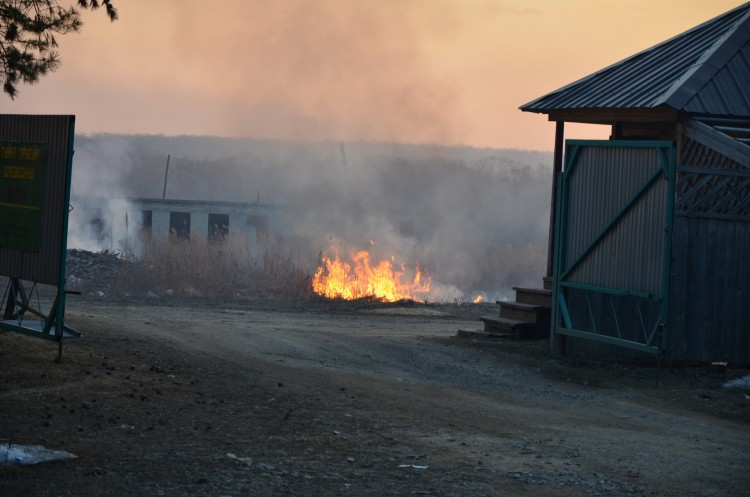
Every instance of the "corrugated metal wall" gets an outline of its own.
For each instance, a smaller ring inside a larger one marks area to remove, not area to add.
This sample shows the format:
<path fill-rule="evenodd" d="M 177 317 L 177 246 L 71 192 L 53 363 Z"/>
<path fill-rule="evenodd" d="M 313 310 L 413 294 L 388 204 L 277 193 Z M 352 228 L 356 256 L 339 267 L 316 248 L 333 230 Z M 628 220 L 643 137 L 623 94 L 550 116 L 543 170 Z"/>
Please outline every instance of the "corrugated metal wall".
<path fill-rule="evenodd" d="M 74 116 L 0 115 L 0 141 L 34 142 L 45 143 L 47 147 L 46 180 L 45 179 L 42 213 L 42 229 L 41 250 L 37 253 L 4 248 L 0 248 L 0 274 L 53 285 L 58 285 L 65 237 L 65 222 L 68 206 L 66 201 L 69 157 L 74 125 Z"/>
<path fill-rule="evenodd" d="M 733 363 L 750 363 L 750 169 L 730 160 L 705 145 L 686 139 L 680 148 L 673 243 L 672 290 L 670 306 L 670 337 L 668 354 L 678 359 L 694 361 L 727 361 Z"/>
<path fill-rule="evenodd" d="M 568 268 L 603 230 L 623 207 L 660 167 L 658 150 L 651 148 L 599 147 L 585 147 L 581 151 L 569 181 L 565 249 L 564 268 Z M 567 277 L 567 281 L 615 289 L 624 289 L 657 295 L 661 295 L 664 255 L 664 233 L 666 214 L 667 180 L 658 179 L 648 189 L 587 257 L 586 262 L 580 265 Z"/>

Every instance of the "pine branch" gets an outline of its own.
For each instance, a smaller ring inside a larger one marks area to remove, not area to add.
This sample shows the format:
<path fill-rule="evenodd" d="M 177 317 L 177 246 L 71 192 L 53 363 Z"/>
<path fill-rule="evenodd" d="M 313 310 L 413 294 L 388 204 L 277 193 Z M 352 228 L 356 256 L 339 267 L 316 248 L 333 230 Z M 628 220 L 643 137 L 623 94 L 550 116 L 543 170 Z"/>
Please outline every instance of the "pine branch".
<path fill-rule="evenodd" d="M 74 6 L 63 7 L 58 0 L 1 0 L 0 5 L 0 76 L 3 80 L 3 91 L 13 100 L 18 94 L 17 85 L 21 83 L 34 84 L 43 76 L 57 69 L 60 61 L 58 53 L 54 50 L 57 46 L 56 36 L 79 31 L 82 25 L 79 12 Z M 77 5 L 83 9 L 96 10 L 103 6 L 111 22 L 118 20 L 118 13 L 111 0 L 77 0 Z"/>

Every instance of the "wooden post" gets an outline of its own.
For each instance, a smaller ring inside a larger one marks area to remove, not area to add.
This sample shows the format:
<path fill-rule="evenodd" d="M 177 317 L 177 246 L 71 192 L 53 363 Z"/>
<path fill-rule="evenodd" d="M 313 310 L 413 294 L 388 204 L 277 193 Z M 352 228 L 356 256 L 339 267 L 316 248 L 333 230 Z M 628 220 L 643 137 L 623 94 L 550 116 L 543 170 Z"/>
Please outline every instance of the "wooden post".
<path fill-rule="evenodd" d="M 623 123 L 621 122 L 616 122 L 612 124 L 612 130 L 610 138 L 610 140 L 622 140 L 623 138 Z"/>
<path fill-rule="evenodd" d="M 553 276 L 554 247 L 555 243 L 555 223 L 557 195 L 557 187 L 559 174 L 562 172 L 563 160 L 564 134 L 564 121 L 556 121 L 556 128 L 553 164 L 553 176 L 551 196 L 550 217 L 548 245 L 548 254 L 546 276 L 549 277 Z"/>
<path fill-rule="evenodd" d="M 556 231 L 555 227 L 557 204 L 557 194 L 559 178 L 563 168 L 564 128 L 564 121 L 556 121 L 556 126 L 555 143 L 553 165 L 553 176 L 551 196 L 547 267 L 546 276 L 553 277 L 554 273 L 554 258 L 556 241 L 555 236 Z M 553 292 L 551 300 L 552 304 L 550 326 L 550 349 L 552 353 L 560 355 L 565 353 L 565 335 L 558 336 L 555 334 L 557 301 L 557 296 L 555 292 L 557 286 L 553 280 Z"/>

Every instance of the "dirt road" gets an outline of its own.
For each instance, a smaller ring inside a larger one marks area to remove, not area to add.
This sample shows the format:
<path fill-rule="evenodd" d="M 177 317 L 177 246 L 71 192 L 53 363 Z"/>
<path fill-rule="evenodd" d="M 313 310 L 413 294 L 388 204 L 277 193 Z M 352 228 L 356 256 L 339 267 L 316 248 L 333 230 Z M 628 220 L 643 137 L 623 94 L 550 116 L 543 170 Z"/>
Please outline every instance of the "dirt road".
<path fill-rule="evenodd" d="M 0 469 L 0 495 L 110 495 L 199 496 L 289 495 L 582 496 L 599 495 L 750 496 L 750 401 L 746 392 L 720 388 L 721 382 L 740 371 L 667 370 L 660 388 L 654 388 L 654 368 L 585 363 L 548 356 L 543 343 L 482 343 L 455 339 L 457 329 L 477 329 L 476 309 L 469 306 L 403 306 L 306 303 L 209 306 L 198 302 L 80 300 L 69 304 L 68 321 L 84 333 L 84 339 L 67 344 L 64 364 L 53 364 L 54 351 L 51 345 L 13 334 L 1 334 L 0 442 L 39 444 L 79 455 L 74 461 Z"/>

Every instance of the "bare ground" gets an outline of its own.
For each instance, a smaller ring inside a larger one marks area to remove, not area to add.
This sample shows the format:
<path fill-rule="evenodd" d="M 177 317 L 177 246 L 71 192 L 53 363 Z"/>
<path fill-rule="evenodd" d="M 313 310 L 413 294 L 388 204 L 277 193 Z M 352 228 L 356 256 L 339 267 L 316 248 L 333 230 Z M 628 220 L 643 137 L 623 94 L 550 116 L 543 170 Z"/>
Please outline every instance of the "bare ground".
<path fill-rule="evenodd" d="M 0 443 L 39 444 L 76 453 L 76 461 L 0 467 L 0 496 L 272 496 L 403 495 L 470 496 L 524 495 L 545 496 L 750 496 L 750 392 L 720 387 L 727 379 L 746 374 L 747 370 L 670 366 L 656 389 L 654 367 L 548 356 L 544 342 L 480 342 L 455 338 L 457 329 L 478 329 L 477 314 L 489 312 L 479 306 L 436 306 L 309 302 L 287 303 L 259 302 L 212 305 L 200 301 L 81 298 L 68 303 L 68 322 L 84 333 L 84 339 L 66 342 L 63 364 L 55 364 L 56 345 L 11 333 L 0 333 Z"/>

